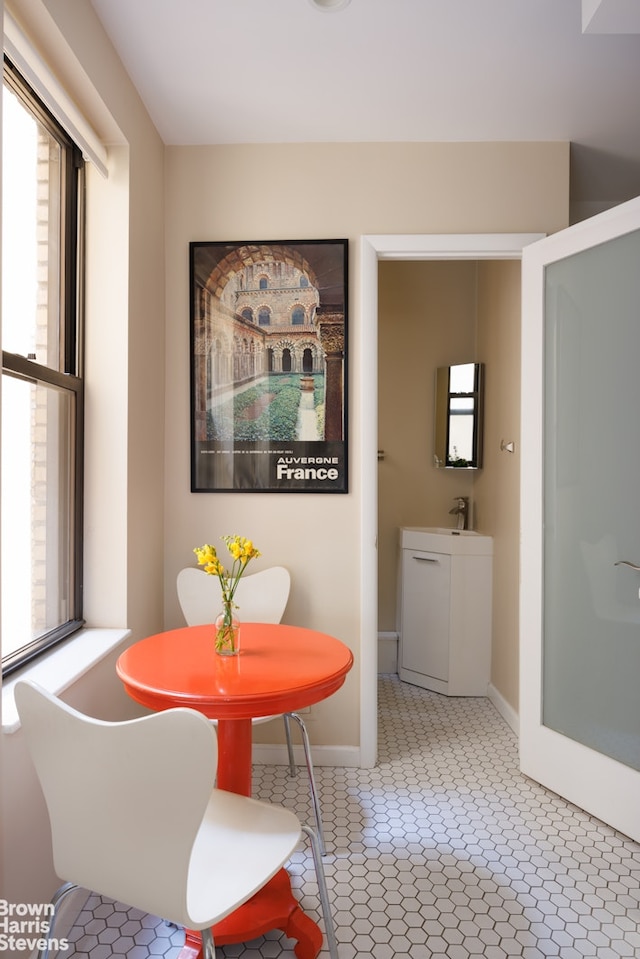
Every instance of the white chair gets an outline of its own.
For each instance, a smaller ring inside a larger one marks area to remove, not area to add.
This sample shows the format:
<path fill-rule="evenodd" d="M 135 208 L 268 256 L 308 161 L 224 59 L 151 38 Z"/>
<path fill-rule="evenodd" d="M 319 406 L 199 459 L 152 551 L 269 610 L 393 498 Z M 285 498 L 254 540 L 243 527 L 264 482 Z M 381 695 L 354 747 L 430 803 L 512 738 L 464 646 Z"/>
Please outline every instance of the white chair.
<path fill-rule="evenodd" d="M 172 709 L 125 722 L 104 722 L 83 715 L 32 683 L 18 682 L 15 691 L 18 713 L 50 814 L 55 873 L 66 881 L 53 898 L 56 905 L 70 892 L 79 886 L 177 924 L 202 931 L 204 959 L 216 959 L 211 927 L 249 899 L 279 871 L 298 844 L 302 830 L 311 839 L 328 946 L 333 959 L 338 957 L 319 844 L 315 833 L 284 808 L 214 788 L 217 760 L 216 731 L 204 716 L 192 709 Z M 48 949 L 45 945 L 39 959 L 45 959 Z"/>
<path fill-rule="evenodd" d="M 277 565 L 242 577 L 237 585 L 234 600 L 239 610 L 239 621 L 252 622 L 279 623 L 284 613 L 290 592 L 290 575 L 287 569 Z M 177 577 L 177 590 L 180 605 L 187 625 L 202 625 L 213 623 L 222 603 L 220 582 L 217 576 L 207 574 L 195 567 L 181 569 Z M 252 720 L 255 725 L 283 718 L 288 752 L 290 775 L 295 777 L 296 771 L 291 733 L 291 719 L 297 723 L 300 730 L 309 782 L 312 806 L 322 853 L 324 855 L 326 850 L 320 804 L 316 785 L 308 735 L 305 724 L 299 714 L 294 712 L 279 715 L 256 718 Z"/>

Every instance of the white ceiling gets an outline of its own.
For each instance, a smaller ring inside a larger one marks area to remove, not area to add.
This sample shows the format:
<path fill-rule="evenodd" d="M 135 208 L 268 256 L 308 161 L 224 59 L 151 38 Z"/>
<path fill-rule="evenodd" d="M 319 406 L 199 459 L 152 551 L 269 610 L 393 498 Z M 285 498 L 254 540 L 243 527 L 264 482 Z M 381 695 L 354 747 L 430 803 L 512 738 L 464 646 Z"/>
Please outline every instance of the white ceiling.
<path fill-rule="evenodd" d="M 175 145 L 284 142 L 572 140 L 573 192 L 581 200 L 620 201 L 640 193 L 640 0 L 353 0 L 340 12 L 317 11 L 308 0 L 91 0 L 165 143 Z"/>

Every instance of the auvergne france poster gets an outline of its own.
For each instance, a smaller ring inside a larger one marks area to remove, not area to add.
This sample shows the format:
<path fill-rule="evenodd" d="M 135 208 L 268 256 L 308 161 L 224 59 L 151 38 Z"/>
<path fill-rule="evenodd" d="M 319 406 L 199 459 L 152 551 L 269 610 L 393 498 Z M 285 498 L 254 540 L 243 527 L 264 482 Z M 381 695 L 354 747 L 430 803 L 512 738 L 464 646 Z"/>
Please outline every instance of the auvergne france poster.
<path fill-rule="evenodd" d="M 347 312 L 348 240 L 317 240 L 228 242 L 208 241 L 190 243 L 191 418 L 191 491 L 197 492 L 348 492 L 347 443 Z"/>

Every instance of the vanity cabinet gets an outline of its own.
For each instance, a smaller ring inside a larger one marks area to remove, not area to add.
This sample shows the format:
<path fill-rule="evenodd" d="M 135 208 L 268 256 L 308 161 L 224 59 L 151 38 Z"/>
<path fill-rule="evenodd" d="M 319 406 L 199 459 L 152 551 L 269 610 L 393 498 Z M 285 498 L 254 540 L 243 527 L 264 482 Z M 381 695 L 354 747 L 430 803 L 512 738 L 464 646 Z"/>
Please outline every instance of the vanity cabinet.
<path fill-rule="evenodd" d="M 485 696 L 490 679 L 492 616 L 492 538 L 475 532 L 413 527 L 400 530 L 399 675 L 402 680 L 451 696 Z"/>

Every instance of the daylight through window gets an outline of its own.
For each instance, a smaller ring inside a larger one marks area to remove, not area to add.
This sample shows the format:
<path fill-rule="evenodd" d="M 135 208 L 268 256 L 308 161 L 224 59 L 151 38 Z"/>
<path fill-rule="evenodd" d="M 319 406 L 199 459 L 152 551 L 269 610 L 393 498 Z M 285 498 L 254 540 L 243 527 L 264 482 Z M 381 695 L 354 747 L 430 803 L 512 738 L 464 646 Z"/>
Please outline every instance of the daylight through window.
<path fill-rule="evenodd" d="M 2 288 L 2 451 L 1 524 L 2 576 L 1 588 L 3 672 L 7 673 L 82 626 L 81 592 L 82 448 L 83 399 L 81 357 L 81 263 L 83 163 L 80 152 L 10 64 L 5 60 L 3 96 Z"/>

